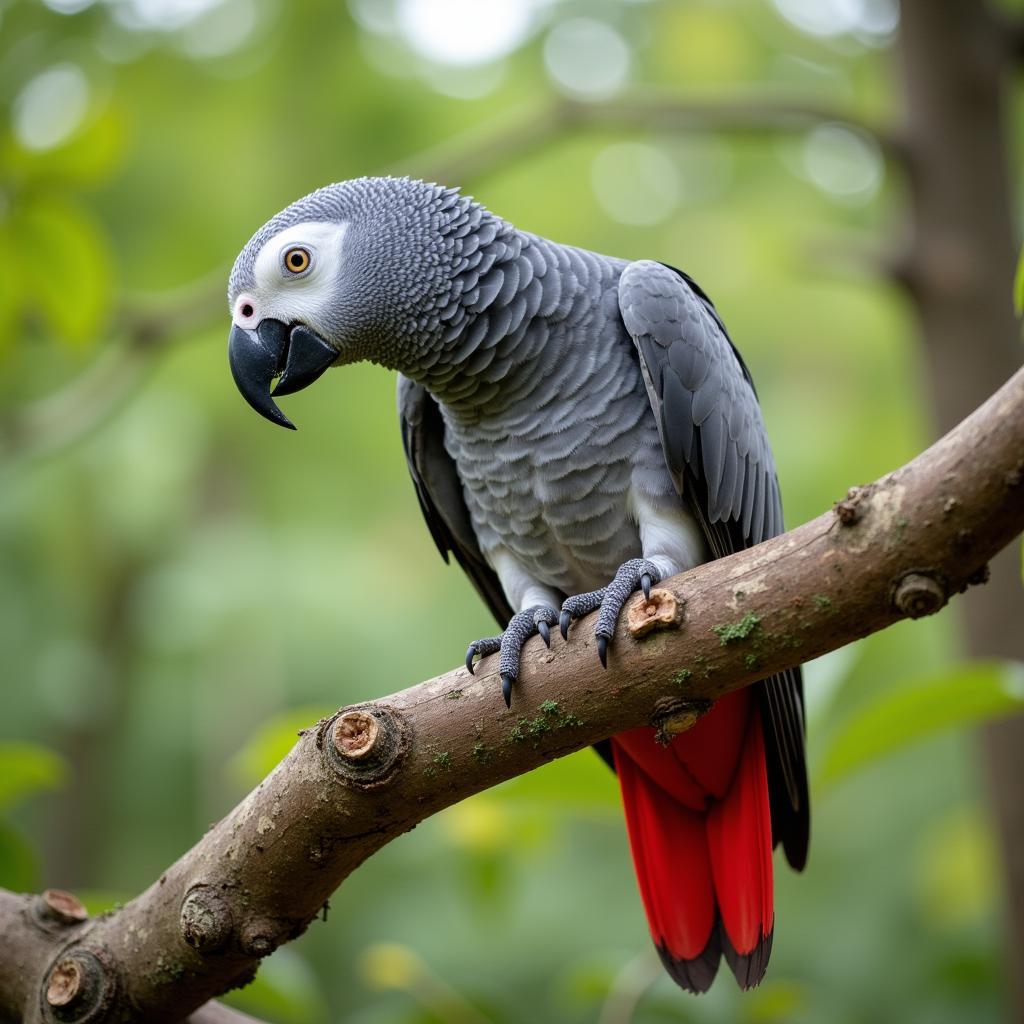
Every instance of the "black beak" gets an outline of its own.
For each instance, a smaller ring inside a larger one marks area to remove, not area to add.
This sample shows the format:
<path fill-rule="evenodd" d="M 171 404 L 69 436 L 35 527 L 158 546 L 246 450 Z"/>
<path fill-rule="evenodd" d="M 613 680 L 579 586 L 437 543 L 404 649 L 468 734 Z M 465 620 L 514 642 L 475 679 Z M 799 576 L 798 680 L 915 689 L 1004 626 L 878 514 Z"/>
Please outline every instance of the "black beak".
<path fill-rule="evenodd" d="M 236 325 L 231 330 L 228 349 L 230 367 L 235 382 L 241 394 L 256 411 L 273 422 L 290 429 L 296 428 L 281 411 L 271 396 L 270 386 L 274 377 L 281 377 L 272 395 L 290 394 L 309 386 L 337 359 L 338 352 L 316 334 L 301 324 L 290 328 L 279 320 L 263 319 L 255 330 L 245 330 Z"/>

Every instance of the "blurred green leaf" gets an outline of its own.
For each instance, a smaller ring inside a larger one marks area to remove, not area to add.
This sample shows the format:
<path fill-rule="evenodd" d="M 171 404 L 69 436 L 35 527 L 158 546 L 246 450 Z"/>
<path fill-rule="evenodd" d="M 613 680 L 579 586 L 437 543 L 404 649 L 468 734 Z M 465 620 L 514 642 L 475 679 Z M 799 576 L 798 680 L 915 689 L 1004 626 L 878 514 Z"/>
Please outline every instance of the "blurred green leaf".
<path fill-rule="evenodd" d="M 982 809 L 972 805 L 960 805 L 932 824 L 919 839 L 916 857 L 918 864 L 915 880 L 918 914 L 932 927 L 953 931 L 983 922 L 991 913 L 999 897 L 999 862 L 990 822 Z"/>
<path fill-rule="evenodd" d="M 255 785 L 281 761 L 296 743 L 301 730 L 310 728 L 322 718 L 334 714 L 336 708 L 323 705 L 308 706 L 292 709 L 271 718 L 253 732 L 252 737 L 229 762 L 228 773 L 234 781 L 243 786 Z"/>
<path fill-rule="evenodd" d="M 590 749 L 556 760 L 506 782 L 493 790 L 491 794 L 505 801 L 526 804 L 569 806 L 574 812 L 614 810 L 617 815 L 620 804 L 619 788 L 615 777 L 603 760 Z"/>
<path fill-rule="evenodd" d="M 132 899 L 135 894 L 130 892 L 115 890 L 85 889 L 76 888 L 75 894 L 86 908 L 90 916 L 95 916 L 118 909 Z"/>
<path fill-rule="evenodd" d="M 1014 284 L 1014 298 L 1015 308 L 1018 316 L 1024 315 L 1024 250 L 1022 250 L 1021 256 L 1018 262 Z"/>
<path fill-rule="evenodd" d="M 67 763 L 57 754 L 43 747 L 25 742 L 0 742 L 0 813 L 6 813 L 23 800 L 42 791 L 59 789 L 65 782 L 67 775 Z"/>
<path fill-rule="evenodd" d="M 0 821 L 0 887 L 19 892 L 34 891 L 38 886 L 38 868 L 36 856 L 30 844 L 14 828 Z"/>
<path fill-rule="evenodd" d="M 254 981 L 242 989 L 229 993 L 224 1001 L 240 1010 L 286 1024 L 314 1024 L 328 1019 L 328 1011 L 315 974 L 301 957 L 291 949 L 281 948 L 262 963 Z"/>
<path fill-rule="evenodd" d="M 111 308 L 113 293 L 113 274 L 106 240 L 90 214 L 70 200 L 49 194 L 32 196 L 16 209 L 10 223 L 18 241 L 24 283 L 29 303 L 29 312 L 42 319 L 58 340 L 79 348 L 95 341 Z"/>
<path fill-rule="evenodd" d="M 868 764 L 940 731 L 1005 716 L 1024 710 L 1024 665 L 1011 662 L 979 662 L 962 664 L 926 677 L 884 694 L 848 719 L 831 736 L 821 772 L 822 783 L 833 783 L 850 775 Z"/>
<path fill-rule="evenodd" d="M 806 987 L 797 980 L 777 977 L 769 977 L 756 989 L 751 992 L 751 999 L 744 1001 L 744 1019 L 752 1024 L 781 1024 L 790 1022 L 806 1010 L 808 1002 Z"/>
<path fill-rule="evenodd" d="M 109 109 L 91 119 L 62 145 L 41 151 L 24 149 L 11 139 L 6 140 L 0 152 L 4 164 L 11 175 L 36 184 L 40 182 L 78 187 L 95 185 L 107 179 L 120 163 L 125 149 L 126 135 L 124 120 L 117 109 Z"/>
<path fill-rule="evenodd" d="M 19 321 L 21 317 L 26 275 L 18 256 L 18 239 L 0 218 L 0 263 L 4 268 L 4 273 L 0 275 L 0 358 L 6 356 L 19 339 Z"/>

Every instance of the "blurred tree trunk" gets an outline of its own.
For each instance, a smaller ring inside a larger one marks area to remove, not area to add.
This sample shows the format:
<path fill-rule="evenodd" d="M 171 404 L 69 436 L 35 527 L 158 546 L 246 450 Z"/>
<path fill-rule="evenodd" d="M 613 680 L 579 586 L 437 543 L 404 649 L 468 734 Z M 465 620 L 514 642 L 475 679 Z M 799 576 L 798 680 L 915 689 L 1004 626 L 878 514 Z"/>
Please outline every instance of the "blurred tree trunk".
<path fill-rule="evenodd" d="M 946 431 L 1018 369 L 1022 357 L 1020 330 L 1012 309 L 1012 284 L 1017 254 L 1008 171 L 1007 92 L 1016 60 L 1005 23 L 981 0 L 902 0 L 900 51 L 906 100 L 906 139 L 909 150 L 912 233 L 906 268 L 907 282 L 920 319 L 934 412 L 940 432 Z M 1013 1019 L 1024 1021 L 1024 716 L 986 727 L 979 739 L 1003 852 L 1007 897 L 1008 967 L 1013 994 Z M 966 645 L 971 654 L 1024 659 L 1024 612 L 1018 547 L 1014 544 L 993 561 L 990 585 L 970 591 L 964 598 Z"/>
<path fill-rule="evenodd" d="M 69 782 L 56 799 L 56 810 L 44 850 L 44 878 L 47 885 L 65 888 L 93 888 L 106 884 L 99 873 L 105 845 L 109 840 L 109 818 L 106 808 L 119 745 L 128 728 L 134 671 L 134 642 L 131 609 L 139 581 L 147 566 L 140 559 L 123 554 L 111 562 L 110 569 L 96 595 L 96 617 L 89 636 L 104 658 L 103 714 L 79 720 L 54 733 L 54 744 L 69 764 Z"/>

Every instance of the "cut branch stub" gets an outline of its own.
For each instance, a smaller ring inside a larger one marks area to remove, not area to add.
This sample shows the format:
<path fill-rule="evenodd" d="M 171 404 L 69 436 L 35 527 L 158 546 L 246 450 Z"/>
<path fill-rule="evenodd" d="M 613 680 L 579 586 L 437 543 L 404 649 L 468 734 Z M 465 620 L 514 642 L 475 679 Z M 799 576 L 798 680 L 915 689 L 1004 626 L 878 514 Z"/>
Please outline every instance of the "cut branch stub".
<path fill-rule="evenodd" d="M 337 753 L 346 760 L 353 761 L 363 760 L 372 754 L 380 732 L 376 720 L 372 715 L 362 711 L 350 711 L 339 716 L 334 725 L 332 736 Z"/>
<path fill-rule="evenodd" d="M 684 601 L 669 590 L 662 588 L 653 588 L 648 599 L 640 596 L 630 604 L 627 610 L 627 628 L 631 636 L 639 639 L 654 630 L 677 627 L 682 623 Z"/>
<path fill-rule="evenodd" d="M 86 909 L 79 899 L 71 893 L 58 889 L 46 889 L 35 901 L 34 909 L 37 916 L 47 923 L 54 922 L 60 925 L 69 926 L 79 924 L 85 921 L 88 916 Z"/>
<path fill-rule="evenodd" d="M 328 763 L 343 782 L 363 788 L 371 788 L 386 784 L 409 748 L 409 731 L 404 716 L 392 708 L 374 704 L 357 706 L 342 710 L 335 718 L 327 721 L 321 731 L 318 744 L 325 750 Z M 325 733 L 329 733 L 329 742 L 324 742 Z"/>
<path fill-rule="evenodd" d="M 104 950 L 79 947 L 64 955 L 60 956 L 51 967 L 44 983 L 43 1019 L 58 1024 L 91 1024 L 105 1019 L 114 999 L 116 988 L 116 979 L 110 957 Z"/>
<path fill-rule="evenodd" d="M 53 1007 L 64 1007 L 75 1001 L 80 993 L 84 982 L 81 969 L 74 959 L 68 958 L 58 962 L 52 970 L 49 978 L 46 996 L 48 1004 Z"/>
<path fill-rule="evenodd" d="M 938 612 L 947 602 L 947 592 L 934 576 L 921 572 L 910 572 L 903 576 L 894 589 L 893 601 L 896 608 L 903 614 L 913 619 L 922 617 Z"/>

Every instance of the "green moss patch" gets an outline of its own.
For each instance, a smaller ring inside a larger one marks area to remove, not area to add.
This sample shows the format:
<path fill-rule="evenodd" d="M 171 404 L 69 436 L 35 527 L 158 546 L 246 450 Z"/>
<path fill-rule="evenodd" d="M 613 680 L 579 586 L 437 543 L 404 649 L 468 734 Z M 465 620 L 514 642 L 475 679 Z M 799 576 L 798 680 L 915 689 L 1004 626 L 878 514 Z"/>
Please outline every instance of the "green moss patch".
<path fill-rule="evenodd" d="M 760 626 L 760 618 L 754 612 L 749 612 L 737 622 L 712 627 L 713 632 L 718 635 L 722 646 L 743 641 L 751 637 Z"/>

